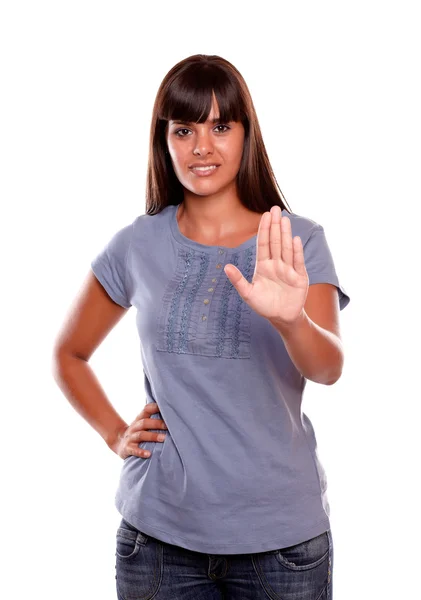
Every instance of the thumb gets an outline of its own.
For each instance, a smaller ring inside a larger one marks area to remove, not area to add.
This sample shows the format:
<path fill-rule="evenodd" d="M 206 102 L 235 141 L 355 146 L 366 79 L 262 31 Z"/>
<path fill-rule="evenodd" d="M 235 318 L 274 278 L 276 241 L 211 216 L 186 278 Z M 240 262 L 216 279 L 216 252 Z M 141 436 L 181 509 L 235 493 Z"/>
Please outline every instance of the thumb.
<path fill-rule="evenodd" d="M 224 268 L 224 272 L 225 272 L 228 278 L 239 294 L 241 298 L 245 300 L 248 296 L 250 292 L 252 286 L 241 273 L 238 268 L 231 264 L 227 264 Z"/>

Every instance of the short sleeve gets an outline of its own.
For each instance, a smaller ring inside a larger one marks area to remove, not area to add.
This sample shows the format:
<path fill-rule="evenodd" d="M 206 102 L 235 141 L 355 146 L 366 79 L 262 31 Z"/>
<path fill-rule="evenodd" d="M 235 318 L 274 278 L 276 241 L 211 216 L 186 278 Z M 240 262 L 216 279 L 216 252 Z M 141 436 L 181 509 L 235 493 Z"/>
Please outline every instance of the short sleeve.
<path fill-rule="evenodd" d="M 303 247 L 305 264 L 309 279 L 309 285 L 317 283 L 329 283 L 335 285 L 338 291 L 340 311 L 342 310 L 350 303 L 350 297 L 339 281 L 335 268 L 333 258 L 325 234 L 324 229 L 321 225 L 317 225 L 312 231 L 309 238 Z"/>
<path fill-rule="evenodd" d="M 130 298 L 131 294 L 128 288 L 127 265 L 131 244 L 133 227 L 131 223 L 118 231 L 114 235 L 91 262 L 91 269 L 96 277 L 114 302 L 126 308 L 131 306 Z"/>

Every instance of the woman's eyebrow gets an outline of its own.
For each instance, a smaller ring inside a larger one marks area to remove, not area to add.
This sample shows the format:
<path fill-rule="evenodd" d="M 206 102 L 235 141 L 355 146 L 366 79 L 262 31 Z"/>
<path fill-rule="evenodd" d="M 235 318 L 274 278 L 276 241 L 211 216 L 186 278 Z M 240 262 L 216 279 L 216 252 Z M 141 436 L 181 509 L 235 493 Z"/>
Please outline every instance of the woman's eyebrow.
<path fill-rule="evenodd" d="M 196 123 L 192 121 L 174 120 L 173 119 L 173 123 L 176 124 L 184 124 L 182 123 L 189 124 L 194 124 Z M 206 123 L 207 122 L 216 123 L 220 121 L 220 117 L 216 117 L 212 119 L 207 119 Z"/>

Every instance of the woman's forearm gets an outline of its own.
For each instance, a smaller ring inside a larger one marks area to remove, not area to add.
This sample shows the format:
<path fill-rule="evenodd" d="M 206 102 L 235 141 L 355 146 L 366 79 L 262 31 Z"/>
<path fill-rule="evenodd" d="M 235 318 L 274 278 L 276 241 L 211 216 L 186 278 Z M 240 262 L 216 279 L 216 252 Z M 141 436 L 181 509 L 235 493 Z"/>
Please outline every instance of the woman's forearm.
<path fill-rule="evenodd" d="M 286 348 L 291 359 L 296 367 L 304 377 L 315 382 L 330 385 L 336 382 L 341 375 L 344 358 L 342 343 L 336 335 L 318 325 L 308 317 L 307 313 L 303 310 L 301 317 L 293 325 L 287 326 L 275 320 L 269 320 L 282 337 Z"/>
<path fill-rule="evenodd" d="M 53 372 L 55 380 L 65 396 L 74 408 L 99 434 L 113 451 L 118 434 L 128 426 L 116 411 L 108 399 L 92 369 L 85 360 L 65 352 L 59 352 L 53 356 Z"/>

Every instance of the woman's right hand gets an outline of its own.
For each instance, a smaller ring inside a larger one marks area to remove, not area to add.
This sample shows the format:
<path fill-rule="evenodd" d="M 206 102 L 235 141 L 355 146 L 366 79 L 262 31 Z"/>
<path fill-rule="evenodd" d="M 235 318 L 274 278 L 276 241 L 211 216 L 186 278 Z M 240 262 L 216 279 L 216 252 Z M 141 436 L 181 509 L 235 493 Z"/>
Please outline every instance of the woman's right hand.
<path fill-rule="evenodd" d="M 139 447 L 138 444 L 143 441 L 147 441 L 160 442 L 165 440 L 157 437 L 164 434 L 153 432 L 146 431 L 149 429 L 160 429 L 167 430 L 167 426 L 163 420 L 150 418 L 151 414 L 159 412 L 158 404 L 153 402 L 145 405 L 142 411 L 126 429 L 119 433 L 119 438 L 116 447 L 116 452 L 122 459 L 126 459 L 131 455 L 146 458 L 150 457 L 150 452 Z"/>

